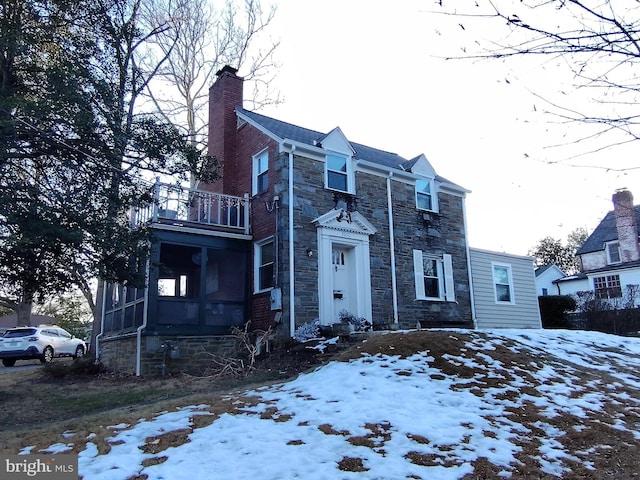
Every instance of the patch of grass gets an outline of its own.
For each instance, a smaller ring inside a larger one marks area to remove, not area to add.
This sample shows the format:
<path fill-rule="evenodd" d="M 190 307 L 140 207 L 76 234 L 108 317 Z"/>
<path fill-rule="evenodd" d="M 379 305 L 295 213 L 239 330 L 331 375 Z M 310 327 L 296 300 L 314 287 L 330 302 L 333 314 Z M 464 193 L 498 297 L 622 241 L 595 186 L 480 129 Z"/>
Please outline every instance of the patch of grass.
<path fill-rule="evenodd" d="M 75 395 L 67 395 L 65 392 L 53 393 L 49 396 L 48 404 L 51 411 L 56 413 L 55 416 L 73 413 L 77 415 L 82 415 L 119 407 L 162 400 L 169 397 L 166 393 L 150 389 L 135 390 L 117 389 L 116 391 L 96 392 L 89 392 L 85 394 Z"/>
<path fill-rule="evenodd" d="M 338 468 L 343 471 L 358 472 L 364 472 L 370 470 L 364 466 L 362 458 L 347 457 L 343 457 L 338 464 Z"/>

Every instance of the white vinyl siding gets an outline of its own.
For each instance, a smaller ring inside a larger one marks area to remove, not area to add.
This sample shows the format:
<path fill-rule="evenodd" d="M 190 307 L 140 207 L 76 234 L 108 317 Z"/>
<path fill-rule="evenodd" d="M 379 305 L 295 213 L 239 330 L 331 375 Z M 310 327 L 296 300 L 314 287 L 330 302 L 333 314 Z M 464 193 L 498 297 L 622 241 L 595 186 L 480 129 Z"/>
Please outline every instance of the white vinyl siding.
<path fill-rule="evenodd" d="M 532 258 L 476 249 L 470 249 L 470 257 L 474 305 L 477 328 L 541 328 L 541 324 Z M 506 265 L 510 267 L 511 277 L 512 299 L 516 302 L 497 302 L 494 278 L 494 265 Z"/>

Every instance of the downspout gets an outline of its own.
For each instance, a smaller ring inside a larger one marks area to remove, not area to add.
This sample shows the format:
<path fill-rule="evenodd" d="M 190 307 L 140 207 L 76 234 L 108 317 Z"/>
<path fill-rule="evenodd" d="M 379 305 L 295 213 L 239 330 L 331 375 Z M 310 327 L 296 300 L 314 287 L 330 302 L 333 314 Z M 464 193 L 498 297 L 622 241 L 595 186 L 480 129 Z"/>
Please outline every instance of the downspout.
<path fill-rule="evenodd" d="M 391 272 L 392 288 L 392 295 L 394 324 L 398 324 L 398 308 L 397 287 L 397 283 L 395 261 L 395 243 L 394 236 L 393 213 L 393 209 L 391 191 L 391 178 L 394 172 L 390 172 L 387 177 L 386 181 L 389 221 L 390 249 Z"/>
<path fill-rule="evenodd" d="M 471 299 L 470 297 L 472 320 L 474 329 L 477 329 L 477 321 L 475 309 L 475 294 L 473 286 L 472 271 L 469 246 L 467 224 L 466 202 L 464 200 L 467 198 L 463 198 L 463 220 L 465 236 L 465 247 L 467 259 L 467 265 L 469 280 L 469 288 Z"/>
<path fill-rule="evenodd" d="M 142 324 L 136 329 L 136 376 L 141 376 L 141 334 L 142 330 L 146 328 L 147 324 L 148 311 L 149 299 L 149 290 L 148 286 L 150 278 L 150 263 L 149 258 L 147 258 L 146 267 L 146 283 L 144 295 L 143 320 Z"/>
<path fill-rule="evenodd" d="M 274 262 L 274 288 L 280 288 L 280 281 L 279 277 L 280 271 L 280 267 L 279 263 L 280 259 L 280 250 L 279 237 L 280 239 L 279 228 L 280 224 L 279 219 L 279 196 L 273 196 L 273 200 L 275 215 L 274 228 L 275 226 L 274 243 L 275 247 L 274 252 L 275 257 Z"/>
<path fill-rule="evenodd" d="M 289 302 L 290 324 L 290 336 L 293 337 L 295 333 L 295 299 L 294 295 L 295 291 L 294 286 L 294 235 L 293 206 L 294 202 L 293 198 L 294 192 L 293 184 L 294 180 L 293 167 L 295 146 L 291 144 L 291 149 L 289 153 L 288 190 L 289 203 L 288 207 L 289 223 L 289 236 L 288 240 L 289 246 Z"/>
<path fill-rule="evenodd" d="M 100 361 L 100 351 L 99 347 L 100 337 L 102 337 L 104 330 L 105 302 L 106 304 L 106 290 L 107 292 L 106 284 L 102 279 L 101 281 L 103 282 L 102 297 L 101 313 L 100 326 L 100 332 L 96 335 L 95 340 L 95 345 L 96 361 Z"/>

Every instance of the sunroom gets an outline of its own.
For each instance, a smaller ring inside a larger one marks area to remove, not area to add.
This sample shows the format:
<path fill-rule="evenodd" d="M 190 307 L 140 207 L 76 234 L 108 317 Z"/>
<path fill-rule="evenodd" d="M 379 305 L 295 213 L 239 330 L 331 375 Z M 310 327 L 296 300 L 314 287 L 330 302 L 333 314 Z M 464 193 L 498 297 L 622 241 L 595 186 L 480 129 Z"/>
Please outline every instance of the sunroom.
<path fill-rule="evenodd" d="M 234 328 L 242 328 L 249 318 L 249 297 L 251 238 L 249 231 L 249 201 L 247 197 L 237 197 L 193 189 L 179 188 L 157 182 L 155 186 L 155 201 L 132 214 L 132 223 L 148 222 L 152 229 L 150 256 L 147 268 L 147 283 L 145 288 L 129 288 L 115 284 L 107 284 L 104 289 L 102 321 L 96 345 L 99 358 L 109 368 L 139 374 L 152 374 L 156 370 L 184 369 L 186 362 L 195 367 L 199 360 L 205 362 L 214 353 L 222 353 L 234 349 L 231 334 Z"/>

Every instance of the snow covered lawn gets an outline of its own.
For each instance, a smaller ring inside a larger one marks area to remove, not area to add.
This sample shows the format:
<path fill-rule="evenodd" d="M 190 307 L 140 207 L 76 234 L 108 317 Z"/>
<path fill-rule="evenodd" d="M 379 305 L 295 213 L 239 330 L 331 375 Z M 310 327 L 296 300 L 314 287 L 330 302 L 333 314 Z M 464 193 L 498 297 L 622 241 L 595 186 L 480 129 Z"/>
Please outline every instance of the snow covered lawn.
<path fill-rule="evenodd" d="M 79 471 L 84 480 L 274 479 L 426 479 L 501 478 L 629 478 L 640 470 L 640 339 L 580 331 L 508 330 L 481 332 L 464 329 L 390 333 L 372 337 L 348 354 L 292 381 L 227 397 L 210 405 L 191 405 L 133 423 L 110 426 L 111 435 L 101 442 L 93 435 L 86 438 L 67 432 L 59 443 L 48 447 L 47 452 L 79 452 Z M 22 453 L 43 451 L 27 446 Z"/>

